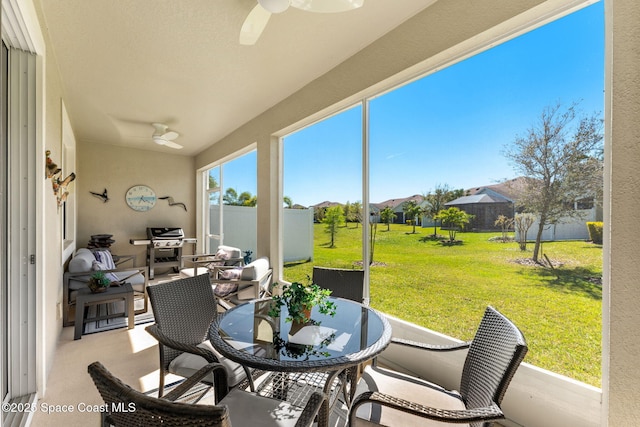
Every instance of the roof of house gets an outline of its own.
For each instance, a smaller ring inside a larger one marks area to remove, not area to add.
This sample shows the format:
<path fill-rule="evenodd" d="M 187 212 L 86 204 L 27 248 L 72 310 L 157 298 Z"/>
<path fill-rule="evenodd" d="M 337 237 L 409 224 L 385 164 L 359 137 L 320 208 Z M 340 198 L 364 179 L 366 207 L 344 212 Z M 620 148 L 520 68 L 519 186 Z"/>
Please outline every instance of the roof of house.
<path fill-rule="evenodd" d="M 522 176 L 496 184 L 476 187 L 467 190 L 467 195 L 474 195 L 485 189 L 489 189 L 513 201 L 517 200 L 525 189 L 527 182 L 530 178 L 523 177 Z"/>
<path fill-rule="evenodd" d="M 460 197 L 452 201 L 445 203 L 445 206 L 449 206 L 473 204 L 481 204 L 504 203 L 513 203 L 513 200 L 489 188 L 485 187 L 478 190 L 475 194 L 471 195 Z"/>
<path fill-rule="evenodd" d="M 314 208 L 326 208 L 336 206 L 342 206 L 342 204 L 337 202 L 324 201 L 322 202 L 311 206 Z"/>
<path fill-rule="evenodd" d="M 419 204 L 423 202 L 424 198 L 422 195 L 416 195 L 418 194 L 403 198 L 396 198 L 377 203 L 370 204 L 380 209 L 384 209 L 388 206 L 394 209 L 406 202 L 411 201 L 415 201 Z"/>

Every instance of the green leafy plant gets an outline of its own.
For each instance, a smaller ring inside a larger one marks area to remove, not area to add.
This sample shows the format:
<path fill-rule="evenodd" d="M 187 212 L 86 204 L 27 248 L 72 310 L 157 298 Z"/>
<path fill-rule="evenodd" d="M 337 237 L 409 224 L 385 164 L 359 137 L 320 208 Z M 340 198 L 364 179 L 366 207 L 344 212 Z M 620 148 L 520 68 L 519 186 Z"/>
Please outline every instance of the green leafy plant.
<path fill-rule="evenodd" d="M 111 285 L 111 280 L 107 277 L 103 271 L 97 271 L 93 273 L 88 282 L 88 287 L 94 292 L 99 292 L 103 291 Z"/>
<path fill-rule="evenodd" d="M 334 316 L 336 312 L 336 306 L 334 302 L 327 300 L 332 291 L 322 288 L 309 280 L 309 284 L 303 284 L 299 282 L 294 282 L 289 285 L 283 285 L 281 295 L 273 295 L 274 304 L 269 312 L 269 316 L 274 317 L 279 317 L 281 312 L 281 307 L 285 304 L 289 312 L 285 322 L 308 323 L 310 312 L 313 307 L 317 307 L 320 313 Z M 274 287 L 281 286 L 276 283 Z"/>

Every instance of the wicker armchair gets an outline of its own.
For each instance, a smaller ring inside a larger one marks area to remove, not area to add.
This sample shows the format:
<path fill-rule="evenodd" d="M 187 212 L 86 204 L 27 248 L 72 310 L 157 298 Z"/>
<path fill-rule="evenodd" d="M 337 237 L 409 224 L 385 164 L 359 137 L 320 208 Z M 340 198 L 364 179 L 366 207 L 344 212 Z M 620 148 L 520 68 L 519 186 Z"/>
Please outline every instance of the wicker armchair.
<path fill-rule="evenodd" d="M 403 425 L 440 426 L 443 422 L 476 427 L 489 427 L 495 420 L 504 419 L 500 404 L 511 380 L 527 351 L 527 344 L 521 332 L 512 322 L 492 307 L 488 307 L 472 342 L 449 346 L 433 346 L 404 340 L 394 339 L 392 343 L 430 351 L 449 351 L 468 349 L 461 377 L 460 392 L 451 391 L 430 382 L 373 365 L 366 368 L 358 384 L 350 415 L 350 426 L 382 424 L 387 425 Z"/>
<path fill-rule="evenodd" d="M 148 293 L 156 323 L 145 329 L 159 341 L 160 370 L 159 395 L 163 393 L 165 374 L 171 373 L 185 377 L 190 376 L 208 363 L 217 362 L 225 366 L 226 378 L 217 375 L 207 380 L 216 385 L 217 395 L 221 398 L 228 392 L 228 386 L 233 387 L 248 378 L 251 382 L 249 370 L 217 353 L 213 348 L 207 338 L 210 325 L 217 315 L 217 301 L 210 283 L 208 274 L 148 286 Z"/>
<path fill-rule="evenodd" d="M 332 291 L 332 296 L 351 300 L 362 303 L 364 298 L 364 270 L 358 270 L 342 269 L 321 267 L 313 266 L 313 272 L 312 281 L 321 287 Z"/>
<path fill-rule="evenodd" d="M 304 408 L 299 408 L 282 401 L 267 398 L 235 389 L 217 405 L 183 403 L 178 400 L 192 392 L 192 387 L 216 370 L 220 376 L 224 376 L 224 368 L 219 364 L 213 363 L 205 366 L 175 388 L 163 398 L 151 397 L 133 389 L 114 376 L 99 362 L 93 362 L 87 369 L 110 412 L 102 414 L 102 426 L 122 426 L 153 427 L 157 426 L 224 427 L 262 426 L 267 427 L 294 427 L 311 426 L 321 406 L 326 399 L 324 395 L 317 392 L 313 394 Z"/>

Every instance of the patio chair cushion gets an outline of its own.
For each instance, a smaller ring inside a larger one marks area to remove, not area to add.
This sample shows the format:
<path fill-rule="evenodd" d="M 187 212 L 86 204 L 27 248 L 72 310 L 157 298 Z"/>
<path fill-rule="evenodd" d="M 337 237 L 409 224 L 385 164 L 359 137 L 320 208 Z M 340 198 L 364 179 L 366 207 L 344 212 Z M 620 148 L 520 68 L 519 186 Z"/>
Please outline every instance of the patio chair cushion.
<path fill-rule="evenodd" d="M 226 405 L 229 409 L 229 415 L 232 426 L 253 426 L 276 427 L 291 427 L 295 426 L 302 412 L 302 408 L 292 405 L 284 401 L 273 399 L 242 391 L 237 389 L 232 389 L 219 403 L 219 405 Z"/>
<path fill-rule="evenodd" d="M 262 257 L 255 260 L 242 268 L 242 272 L 241 277 L 242 280 L 254 280 L 258 279 L 262 277 L 266 274 L 269 269 L 269 259 L 266 257 Z"/>
<path fill-rule="evenodd" d="M 233 258 L 241 258 L 242 256 L 242 251 L 238 248 L 230 246 L 223 245 L 219 245 L 217 249 L 216 257 L 219 258 L 225 259 L 227 260 Z M 217 255 L 220 254 L 220 256 Z"/>
<path fill-rule="evenodd" d="M 216 296 L 220 298 L 225 297 L 232 293 L 236 292 L 238 288 L 238 282 L 232 282 L 226 283 L 222 282 L 214 284 L 214 292 Z"/>
<path fill-rule="evenodd" d="M 168 371 L 177 375 L 185 377 L 189 377 L 209 363 L 203 357 L 185 352 L 173 359 L 168 366 Z M 230 388 L 236 385 L 246 378 L 245 371 L 241 365 L 228 359 L 215 350 L 209 341 L 203 341 L 198 347 L 212 351 L 218 358 L 220 362 L 225 368 L 227 375 L 227 380 Z M 213 382 L 213 377 L 209 381 Z"/>
<path fill-rule="evenodd" d="M 242 268 L 233 268 L 231 269 L 221 270 L 219 274 L 219 275 L 221 279 L 230 280 L 239 279 L 241 276 L 242 272 Z"/>
<path fill-rule="evenodd" d="M 95 259 L 92 265 L 92 270 L 96 271 L 101 270 L 112 270 L 117 269 L 117 267 L 110 252 L 105 250 L 106 251 L 97 251 L 93 252 Z M 118 281 L 119 279 L 115 274 L 111 273 L 106 273 L 105 275 L 109 280 L 114 281 Z"/>
<path fill-rule="evenodd" d="M 455 391 L 449 391 L 428 381 L 382 368 L 378 366 L 367 366 L 364 372 L 356 390 L 356 396 L 366 391 L 375 391 L 392 396 L 436 408 L 451 410 L 465 410 L 465 405 L 459 393 Z M 374 404 L 366 403 L 359 407 L 357 411 L 357 427 L 376 425 L 397 425 L 405 427 L 420 426 L 444 426 L 452 425 L 419 417 L 400 411 Z M 470 424 L 455 424 L 459 426 L 467 426 Z"/>
<path fill-rule="evenodd" d="M 92 252 L 86 248 L 80 248 L 69 262 L 68 268 L 68 272 L 73 273 L 88 272 L 92 270 L 93 263 L 96 259 Z"/>

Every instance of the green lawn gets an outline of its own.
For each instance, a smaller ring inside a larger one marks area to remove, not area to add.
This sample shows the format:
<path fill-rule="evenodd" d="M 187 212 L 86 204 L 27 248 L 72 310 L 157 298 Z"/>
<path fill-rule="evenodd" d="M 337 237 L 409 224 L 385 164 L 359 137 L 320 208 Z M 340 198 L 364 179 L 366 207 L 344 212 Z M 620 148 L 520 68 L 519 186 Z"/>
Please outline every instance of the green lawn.
<path fill-rule="evenodd" d="M 516 243 L 493 242 L 488 239 L 501 233 L 458 233 L 457 239 L 464 241 L 462 245 L 446 246 L 424 238 L 434 232 L 432 228 L 416 228 L 416 234 L 412 234 L 412 227 L 393 223 L 389 232 L 384 224 L 378 226 L 374 260 L 376 264 L 371 269 L 371 305 L 378 310 L 439 332 L 464 340 L 471 339 L 486 305 L 492 305 L 514 321 L 524 333 L 530 347 L 525 361 L 535 365 L 595 386 L 600 387 L 601 370 L 601 303 L 602 247 L 585 242 L 544 242 L 543 251 L 554 263 L 562 263 L 554 269 L 518 264 L 515 260 L 531 258 L 533 243 L 529 244 L 527 252 L 521 252 Z M 313 265 L 352 268 L 361 260 L 361 228 L 340 228 L 334 249 L 328 247 L 329 237 L 322 224 L 315 224 L 315 258 L 313 262 L 292 263 L 285 267 L 285 280 L 304 280 L 311 273 Z"/>

